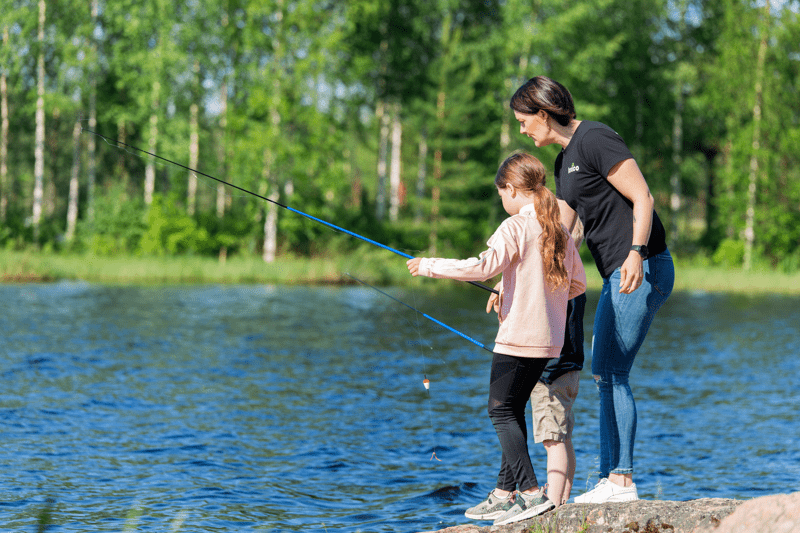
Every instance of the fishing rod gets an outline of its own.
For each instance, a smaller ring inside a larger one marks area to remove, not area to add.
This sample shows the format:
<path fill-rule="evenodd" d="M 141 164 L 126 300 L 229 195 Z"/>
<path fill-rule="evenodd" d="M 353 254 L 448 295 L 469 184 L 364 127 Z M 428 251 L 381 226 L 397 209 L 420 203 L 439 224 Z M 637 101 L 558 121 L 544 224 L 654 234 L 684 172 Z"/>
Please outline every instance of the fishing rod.
<path fill-rule="evenodd" d="M 124 146 L 151 156 L 179 167 L 211 179 L 258 198 L 276 205 L 289 211 L 295 213 L 333 229 L 364 241 L 394 253 L 408 259 L 414 259 L 414 256 L 408 254 L 328 222 L 261 195 L 205 173 L 137 147 L 118 140 L 111 139 L 99 133 L 86 129 L 81 128 L 81 131 L 93 134 L 111 143 Z M 500 293 L 494 289 L 475 281 L 468 281 L 469 284 L 473 285 L 498 295 Z"/>
<path fill-rule="evenodd" d="M 452 332 L 481 348 L 482 348 L 492 353 L 492 350 L 484 345 L 484 344 L 455 329 L 434 318 L 427 314 L 381 290 L 376 287 L 365 282 L 355 277 L 348 273 L 344 274 L 362 284 L 373 289 L 387 297 L 422 315 L 422 316 Z M 426 383 L 426 389 L 429 387 Z"/>

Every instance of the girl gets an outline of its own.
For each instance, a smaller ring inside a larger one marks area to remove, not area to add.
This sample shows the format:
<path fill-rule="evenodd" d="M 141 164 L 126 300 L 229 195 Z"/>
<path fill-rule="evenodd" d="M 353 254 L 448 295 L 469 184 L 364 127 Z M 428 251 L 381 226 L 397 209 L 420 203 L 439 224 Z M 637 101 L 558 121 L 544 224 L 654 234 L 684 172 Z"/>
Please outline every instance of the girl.
<path fill-rule="evenodd" d="M 504 221 L 488 241 L 489 248 L 477 258 L 464 260 L 415 258 L 406 262 L 412 275 L 473 281 L 486 280 L 502 272 L 498 305 L 499 325 L 492 362 L 488 411 L 498 436 L 502 451 L 501 467 L 496 487 L 485 500 L 465 513 L 468 518 L 486 520 L 495 519 L 495 525 L 512 523 L 544 513 L 555 506 L 539 487 L 528 453 L 525 408 L 532 390 L 549 360 L 558 357 L 563 344 L 568 300 L 584 292 L 586 279 L 582 263 L 571 238 L 560 223 L 558 205 L 554 196 L 545 186 L 545 169 L 538 159 L 526 153 L 516 153 L 502 163 L 495 178 L 495 184 L 509 218 Z"/>
<path fill-rule="evenodd" d="M 574 499 L 576 503 L 600 503 L 638 500 L 638 492 L 633 479 L 633 452 L 637 421 L 636 408 L 628 380 L 634 359 L 657 312 L 672 291 L 675 276 L 672 259 L 666 244 L 665 230 L 654 208 L 654 200 L 638 166 L 622 138 L 611 128 L 599 122 L 577 120 L 573 99 L 566 87 L 547 77 L 537 76 L 522 85 L 511 98 L 510 106 L 520 124 L 520 133 L 532 139 L 538 148 L 557 143 L 562 149 L 555 162 L 555 183 L 562 223 L 570 229 L 578 217 L 584 223 L 586 241 L 604 281 L 594 320 L 592 371 L 600 393 L 600 481 L 594 489 Z"/>

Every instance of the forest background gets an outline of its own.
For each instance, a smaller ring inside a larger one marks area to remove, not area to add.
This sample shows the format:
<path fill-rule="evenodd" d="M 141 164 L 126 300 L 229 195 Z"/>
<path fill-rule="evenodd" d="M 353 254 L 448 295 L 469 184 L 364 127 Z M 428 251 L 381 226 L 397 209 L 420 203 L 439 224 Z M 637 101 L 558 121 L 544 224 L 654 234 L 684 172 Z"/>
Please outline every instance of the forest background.
<path fill-rule="evenodd" d="M 0 16 L 0 96 L 3 114 L 0 141 L 0 244 L 6 265 L 36 256 L 120 259 L 114 268 L 152 257 L 246 258 L 261 264 L 333 256 L 363 259 L 371 252 L 366 244 L 216 182 L 95 136 L 88 130 L 155 153 L 414 255 L 474 256 L 505 215 L 492 184 L 499 162 L 513 150 L 528 149 L 551 169 L 557 148 L 536 149 L 519 131 L 507 101 L 526 79 L 543 73 L 571 89 L 580 119 L 607 122 L 623 136 L 643 171 L 667 230 L 671 251 L 680 261 L 743 270 L 800 272 L 800 0 L 177 0 L 4 0 Z"/>

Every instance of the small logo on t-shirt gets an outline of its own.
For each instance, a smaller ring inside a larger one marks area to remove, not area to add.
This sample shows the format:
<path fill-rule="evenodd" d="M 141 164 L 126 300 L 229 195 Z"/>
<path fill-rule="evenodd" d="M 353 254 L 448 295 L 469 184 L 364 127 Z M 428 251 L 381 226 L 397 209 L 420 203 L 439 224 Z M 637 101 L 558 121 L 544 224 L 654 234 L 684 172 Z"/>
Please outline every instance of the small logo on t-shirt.
<path fill-rule="evenodd" d="M 580 167 L 578 166 L 573 162 L 569 168 L 568 169 L 568 173 L 571 174 L 572 172 L 579 171 L 580 169 Z"/>

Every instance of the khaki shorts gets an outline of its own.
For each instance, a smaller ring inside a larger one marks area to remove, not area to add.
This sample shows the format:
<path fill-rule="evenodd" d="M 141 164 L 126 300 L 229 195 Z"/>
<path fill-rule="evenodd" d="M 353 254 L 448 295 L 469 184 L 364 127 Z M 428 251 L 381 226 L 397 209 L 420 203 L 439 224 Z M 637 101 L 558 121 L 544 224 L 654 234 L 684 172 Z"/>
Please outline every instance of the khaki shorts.
<path fill-rule="evenodd" d="M 531 394 L 532 416 L 534 436 L 534 442 L 539 443 L 548 440 L 563 442 L 571 438 L 574 425 L 574 416 L 572 408 L 579 391 L 580 371 L 571 371 L 559 377 L 556 381 L 549 385 L 539 381 L 535 386 Z"/>

